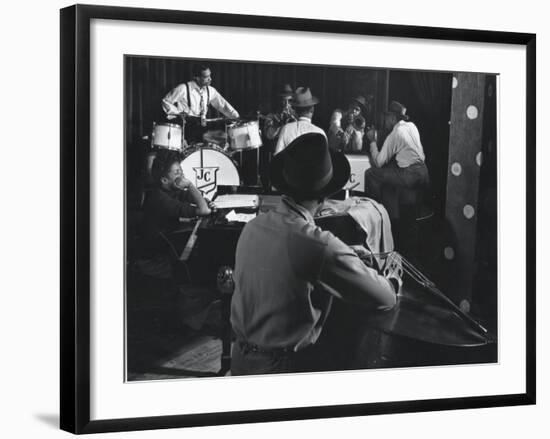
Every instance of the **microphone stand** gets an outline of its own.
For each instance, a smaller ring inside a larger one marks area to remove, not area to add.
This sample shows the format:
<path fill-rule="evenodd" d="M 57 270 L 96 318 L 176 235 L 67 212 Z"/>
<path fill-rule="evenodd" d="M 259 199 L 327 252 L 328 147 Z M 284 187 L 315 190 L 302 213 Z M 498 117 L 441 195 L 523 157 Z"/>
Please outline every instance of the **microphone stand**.
<path fill-rule="evenodd" d="M 260 172 L 260 153 L 261 143 L 260 145 L 257 149 L 256 154 L 256 186 L 260 187 L 261 185 Z M 261 136 L 260 125 L 259 120 L 260 122 L 260 112 L 258 109 L 256 112 L 256 119 L 258 126 L 259 133 L 260 139 L 261 141 Z"/>

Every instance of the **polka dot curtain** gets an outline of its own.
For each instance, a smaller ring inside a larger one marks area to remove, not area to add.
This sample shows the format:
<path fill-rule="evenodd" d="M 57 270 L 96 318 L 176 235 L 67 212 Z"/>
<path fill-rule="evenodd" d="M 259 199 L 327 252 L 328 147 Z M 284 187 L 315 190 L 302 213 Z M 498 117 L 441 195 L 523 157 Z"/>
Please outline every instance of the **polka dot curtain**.
<path fill-rule="evenodd" d="M 474 73 L 456 73 L 452 80 L 452 98 L 450 124 L 448 173 L 445 216 L 452 231 L 453 242 L 442 243 L 441 255 L 448 264 L 453 264 L 456 277 L 451 284 L 449 293 L 452 299 L 464 309 L 468 311 L 472 298 L 476 239 L 480 168 L 482 164 L 482 133 L 486 75 Z"/>

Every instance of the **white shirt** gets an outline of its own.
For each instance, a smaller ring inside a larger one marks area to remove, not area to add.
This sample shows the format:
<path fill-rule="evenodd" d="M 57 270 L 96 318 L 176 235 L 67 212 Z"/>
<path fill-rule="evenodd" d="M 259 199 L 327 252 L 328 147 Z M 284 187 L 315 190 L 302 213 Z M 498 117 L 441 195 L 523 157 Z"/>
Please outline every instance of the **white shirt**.
<path fill-rule="evenodd" d="M 377 167 L 382 167 L 395 157 L 398 167 L 405 168 L 416 163 L 424 163 L 425 157 L 418 130 L 414 123 L 401 120 L 393 128 L 391 132 L 385 140 L 380 152 L 379 152 L 375 142 L 370 143 L 371 158 Z"/>
<path fill-rule="evenodd" d="M 232 118 L 238 118 L 239 114 L 223 97 L 214 87 L 209 86 L 201 87 L 194 81 L 188 82 L 190 97 L 190 108 L 188 104 L 187 91 L 187 87 L 185 83 L 180 84 L 168 93 L 162 100 L 162 107 L 168 119 L 173 119 L 182 112 L 189 116 L 202 117 L 206 117 L 209 103 L 217 110 L 221 112 L 224 116 Z"/>
<path fill-rule="evenodd" d="M 303 134 L 313 132 L 322 134 L 326 137 L 325 132 L 320 128 L 312 124 L 310 118 L 306 117 L 301 117 L 295 122 L 291 122 L 283 126 L 280 131 L 274 154 L 277 154 L 283 150 L 296 138 Z"/>

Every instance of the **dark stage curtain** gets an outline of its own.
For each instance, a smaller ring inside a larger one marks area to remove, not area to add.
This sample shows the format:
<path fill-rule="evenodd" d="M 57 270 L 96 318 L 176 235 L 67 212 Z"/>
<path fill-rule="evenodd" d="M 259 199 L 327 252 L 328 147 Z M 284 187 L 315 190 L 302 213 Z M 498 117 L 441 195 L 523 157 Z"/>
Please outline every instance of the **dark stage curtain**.
<path fill-rule="evenodd" d="M 443 103 L 442 97 L 449 93 L 449 75 L 444 75 L 425 72 L 410 72 L 412 86 L 421 105 L 421 109 L 425 112 L 430 113 L 435 113 Z"/>
<path fill-rule="evenodd" d="M 213 86 L 239 111 L 240 115 L 252 117 L 259 111 L 264 114 L 276 109 L 278 102 L 277 92 L 288 82 L 292 87 L 307 86 L 311 88 L 313 94 L 320 99 L 320 104 L 316 106 L 313 123 L 327 130 L 332 111 L 336 108 L 346 108 L 350 99 L 357 95 L 374 95 L 373 116 L 383 110 L 386 75 L 386 70 L 374 69 L 289 64 L 192 60 L 177 58 L 166 58 L 127 56 L 125 60 L 126 159 L 127 166 L 126 171 L 129 196 L 129 202 L 133 199 L 130 192 L 134 191 L 139 194 L 143 171 L 143 161 L 150 141 L 143 138 L 151 135 L 153 122 L 165 122 L 161 106 L 161 100 L 165 94 L 177 85 L 192 79 L 192 69 L 196 63 L 205 63 L 211 66 Z"/>

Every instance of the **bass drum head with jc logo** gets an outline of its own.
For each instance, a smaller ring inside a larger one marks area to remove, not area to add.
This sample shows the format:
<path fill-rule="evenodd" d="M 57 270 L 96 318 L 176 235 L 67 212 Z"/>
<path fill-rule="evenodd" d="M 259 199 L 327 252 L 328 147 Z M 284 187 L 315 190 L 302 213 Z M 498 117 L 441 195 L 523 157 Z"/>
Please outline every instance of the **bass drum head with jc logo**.
<path fill-rule="evenodd" d="M 190 180 L 201 192 L 206 199 L 211 200 L 216 193 L 217 185 L 225 185 L 236 186 L 240 185 L 240 178 L 237 167 L 233 160 L 225 153 L 220 149 L 212 145 L 206 146 L 196 145 L 184 150 L 184 158 L 181 163 L 182 169 L 186 178 Z"/>

